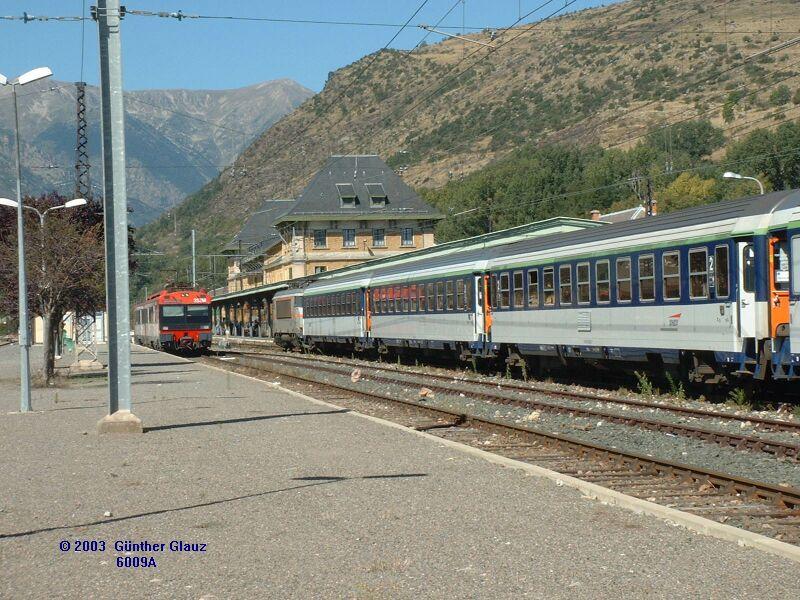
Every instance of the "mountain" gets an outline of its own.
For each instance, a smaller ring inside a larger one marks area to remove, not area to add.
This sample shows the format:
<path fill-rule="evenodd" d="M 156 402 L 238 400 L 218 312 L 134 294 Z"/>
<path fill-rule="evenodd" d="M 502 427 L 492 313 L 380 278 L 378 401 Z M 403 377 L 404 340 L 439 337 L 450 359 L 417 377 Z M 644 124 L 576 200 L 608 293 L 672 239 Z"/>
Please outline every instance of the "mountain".
<path fill-rule="evenodd" d="M 747 61 L 747 57 L 796 37 L 800 28 L 800 3 L 790 0 L 706 3 L 695 0 L 631 0 L 547 20 L 537 26 L 468 35 L 469 39 L 494 45 L 495 50 L 453 39 L 423 47 L 411 53 L 381 50 L 331 74 L 323 90 L 270 128 L 242 153 L 232 168 L 188 198 L 176 211 L 178 232 L 173 236 L 174 222 L 163 217 L 139 232 L 144 246 L 187 256 L 189 229 L 197 229 L 200 249 L 218 251 L 264 199 L 294 197 L 331 154 L 378 153 L 404 174 L 406 181 L 417 187 L 437 187 L 501 159 L 522 145 L 545 146 L 551 144 L 629 148 L 659 124 L 703 117 L 722 129 L 728 140 L 797 115 L 798 106 L 789 100 L 799 84 L 800 45 Z"/>
<path fill-rule="evenodd" d="M 283 79 L 230 90 L 156 90 L 134 91 L 125 93 L 128 196 L 132 223 L 139 225 L 149 222 L 212 179 L 261 133 L 312 95 L 312 91 L 291 80 Z M 20 123 L 23 154 L 23 192 L 35 194 L 56 190 L 69 194 L 73 191 L 76 133 L 76 90 L 73 84 L 49 80 L 20 89 Z M 86 86 L 88 132 L 92 183 L 102 184 L 99 88 Z M 13 148 L 13 114 L 9 93 L 0 97 L 0 140 L 5 148 Z M 0 157 L 0 184 L 11 193 L 15 184 L 13 152 L 4 152 Z"/>

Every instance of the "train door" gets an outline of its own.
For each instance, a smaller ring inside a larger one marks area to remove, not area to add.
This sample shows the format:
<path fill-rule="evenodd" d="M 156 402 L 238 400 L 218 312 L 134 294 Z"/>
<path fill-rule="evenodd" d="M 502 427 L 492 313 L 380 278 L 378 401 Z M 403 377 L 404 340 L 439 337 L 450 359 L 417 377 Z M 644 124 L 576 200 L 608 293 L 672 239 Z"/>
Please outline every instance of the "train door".
<path fill-rule="evenodd" d="M 740 338 L 756 338 L 757 324 L 756 297 L 756 270 L 755 247 L 752 241 L 737 242 L 738 264 L 738 296 L 737 325 Z"/>
<path fill-rule="evenodd" d="M 771 235 L 769 242 L 769 315 L 770 337 L 786 336 L 790 319 L 789 286 L 790 275 L 788 245 L 785 232 Z"/>
<path fill-rule="evenodd" d="M 794 354 L 800 353 L 800 235 L 796 235 L 791 238 L 791 289 L 790 312 L 790 346 Z"/>
<path fill-rule="evenodd" d="M 474 332 L 473 333 L 473 341 L 479 342 L 484 340 L 486 312 L 485 309 L 485 298 L 484 275 L 475 275 L 473 283 L 473 296 L 475 299 L 474 310 L 472 315 Z"/>

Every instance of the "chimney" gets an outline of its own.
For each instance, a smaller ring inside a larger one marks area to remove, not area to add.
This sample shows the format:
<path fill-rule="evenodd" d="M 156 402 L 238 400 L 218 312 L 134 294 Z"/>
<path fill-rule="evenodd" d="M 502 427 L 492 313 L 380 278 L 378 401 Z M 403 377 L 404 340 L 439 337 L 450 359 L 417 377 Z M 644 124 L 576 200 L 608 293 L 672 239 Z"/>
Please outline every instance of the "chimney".
<path fill-rule="evenodd" d="M 595 210 L 590 211 L 590 217 L 592 221 L 600 221 L 601 217 L 601 213 L 600 211 L 595 209 Z"/>

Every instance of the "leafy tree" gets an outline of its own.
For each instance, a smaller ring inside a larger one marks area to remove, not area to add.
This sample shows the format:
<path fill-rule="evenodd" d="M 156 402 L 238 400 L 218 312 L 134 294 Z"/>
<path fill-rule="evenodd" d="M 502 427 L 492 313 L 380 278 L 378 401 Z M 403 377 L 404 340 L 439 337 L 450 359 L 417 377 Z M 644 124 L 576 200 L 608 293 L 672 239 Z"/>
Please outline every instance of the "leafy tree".
<path fill-rule="evenodd" d="M 652 147 L 667 152 L 687 154 L 692 162 L 696 162 L 721 147 L 725 141 L 724 132 L 711 124 L 709 120 L 700 120 L 696 121 L 689 121 L 659 128 L 651 132 L 647 137 L 647 144 Z"/>
<path fill-rule="evenodd" d="M 800 88 L 798 88 L 795 92 L 792 98 L 792 102 L 796 105 L 800 105 Z"/>
<path fill-rule="evenodd" d="M 800 126 L 797 122 L 783 123 L 776 130 L 760 129 L 752 132 L 739 142 L 731 145 L 727 150 L 725 162 L 737 164 L 737 170 L 749 175 L 761 175 L 771 189 L 779 190 L 800 187 Z"/>
<path fill-rule="evenodd" d="M 658 200 L 659 212 L 671 212 L 695 206 L 707 204 L 719 198 L 718 181 L 713 179 L 704 179 L 695 174 L 682 173 L 666 188 L 656 194 L 656 199 Z"/>
<path fill-rule="evenodd" d="M 55 340 L 62 319 L 68 311 L 91 312 L 102 309 L 105 303 L 104 258 L 104 242 L 101 206 L 93 201 L 81 208 L 53 211 L 48 214 L 42 228 L 38 217 L 31 211 L 25 211 L 25 248 L 29 306 L 33 314 L 42 317 L 44 334 L 44 361 L 42 371 L 44 381 L 49 383 L 54 375 Z M 18 299 L 17 271 L 17 230 L 15 211 L 3 210 L 0 214 L 0 289 L 5 291 L 0 298 L 0 313 L 16 314 Z M 42 212 L 48 208 L 62 204 L 67 200 L 55 194 L 35 198 L 24 198 L 24 204 L 35 208 Z"/>
<path fill-rule="evenodd" d="M 734 106 L 731 102 L 726 101 L 723 106 L 722 113 L 722 118 L 726 124 L 732 123 L 735 119 Z"/>
<path fill-rule="evenodd" d="M 770 103 L 774 106 L 778 107 L 787 104 L 791 100 L 792 96 L 789 88 L 785 85 L 781 85 L 776 89 L 773 92 L 770 96 Z"/>

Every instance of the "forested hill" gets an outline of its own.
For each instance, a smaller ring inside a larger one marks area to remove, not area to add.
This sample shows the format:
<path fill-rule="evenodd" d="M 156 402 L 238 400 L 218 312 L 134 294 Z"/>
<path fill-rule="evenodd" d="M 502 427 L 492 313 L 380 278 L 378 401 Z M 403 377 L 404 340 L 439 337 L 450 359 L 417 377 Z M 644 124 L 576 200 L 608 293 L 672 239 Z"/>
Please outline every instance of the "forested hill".
<path fill-rule="evenodd" d="M 163 218 L 139 232 L 145 247 L 187 254 L 189 229 L 196 228 L 202 249 L 218 250 L 240 226 L 244 218 L 266 198 L 295 196 L 331 153 L 380 153 L 416 187 L 436 190 L 451 181 L 451 190 L 470 182 L 469 175 L 491 164 L 490 172 L 503 176 L 502 168 L 521 157 L 529 169 L 537 169 L 543 151 L 564 157 L 551 163 L 554 170 L 575 175 L 538 190 L 534 171 L 514 184 L 525 188 L 526 199 L 570 191 L 596 181 L 586 170 L 597 166 L 588 156 L 609 161 L 616 178 L 631 175 L 627 166 L 620 169 L 614 154 L 599 149 L 626 150 L 649 139 L 648 147 L 657 150 L 659 142 L 667 154 L 642 155 L 634 164 L 639 171 L 677 171 L 708 158 L 686 149 L 665 124 L 709 120 L 723 139 L 712 140 L 711 159 L 722 160 L 728 146 L 756 128 L 773 127 L 800 114 L 800 44 L 753 59 L 748 57 L 800 35 L 800 3 L 789 0 L 694 1 L 631 0 L 493 34 L 483 32 L 469 37 L 495 46 L 494 50 L 452 39 L 411 52 L 382 51 L 332 73 L 324 89 L 270 129 L 241 155 L 235 166 L 186 201 L 177 211 L 177 236 L 172 219 Z M 498 226 L 559 213 L 577 214 L 592 206 L 601 209 L 623 198 L 598 192 L 598 196 L 571 203 L 542 202 L 535 213 L 517 212 L 495 220 Z M 430 196 L 447 204 L 449 192 L 438 191 Z"/>

